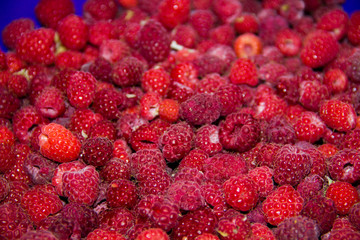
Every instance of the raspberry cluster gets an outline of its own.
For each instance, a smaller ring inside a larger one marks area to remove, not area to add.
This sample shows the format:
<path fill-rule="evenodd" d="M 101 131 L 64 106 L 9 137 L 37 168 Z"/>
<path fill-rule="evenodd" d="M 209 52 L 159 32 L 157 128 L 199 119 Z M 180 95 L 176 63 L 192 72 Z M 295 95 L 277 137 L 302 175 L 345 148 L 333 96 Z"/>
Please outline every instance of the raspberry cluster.
<path fill-rule="evenodd" d="M 360 39 L 360 10 L 348 15 L 342 8 L 343 0 L 86 0 L 81 15 L 76 15 L 73 0 L 38 0 L 34 13 L 41 26 L 27 18 L 12 20 L 2 31 L 2 39 L 8 51 L 0 51 L 0 239 L 42 239 L 191 240 L 324 239 L 360 239 Z"/>

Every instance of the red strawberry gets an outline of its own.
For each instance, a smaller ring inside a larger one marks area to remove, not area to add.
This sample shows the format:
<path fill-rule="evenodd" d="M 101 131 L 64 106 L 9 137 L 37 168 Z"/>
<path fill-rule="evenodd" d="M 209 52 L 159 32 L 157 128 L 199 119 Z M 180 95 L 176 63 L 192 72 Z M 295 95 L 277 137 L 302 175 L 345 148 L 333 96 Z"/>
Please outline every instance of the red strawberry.
<path fill-rule="evenodd" d="M 67 48 L 73 50 L 80 50 L 84 48 L 87 42 L 88 38 L 88 28 L 84 21 L 81 17 L 80 17 L 73 14 L 67 16 L 60 21 L 58 26 L 57 29 L 62 44 Z"/>
<path fill-rule="evenodd" d="M 16 46 L 16 52 L 20 59 L 28 62 L 48 65 L 53 63 L 55 60 L 55 44 L 54 39 L 55 35 L 55 31 L 51 29 L 45 28 L 40 28 L 24 33 L 18 40 Z"/>
<path fill-rule="evenodd" d="M 8 24 L 5 27 L 2 31 L 2 38 L 5 46 L 11 49 L 15 49 L 17 40 L 20 36 L 29 31 L 33 30 L 35 25 L 32 19 L 28 18 L 19 18 L 21 19 L 16 19 L 12 21 Z"/>
<path fill-rule="evenodd" d="M 36 185 L 36 186 L 32 188 L 25 192 L 21 200 L 21 205 L 23 209 L 27 212 L 31 220 L 37 225 L 40 221 L 48 216 L 48 215 L 56 213 L 62 209 L 63 205 L 59 197 L 55 193 L 54 188 L 50 185 Z M 49 187 L 49 190 L 46 189 L 47 186 Z"/>
<path fill-rule="evenodd" d="M 332 99 L 322 103 L 320 107 L 319 113 L 321 118 L 327 126 L 336 130 L 341 131 L 348 131 L 354 128 L 356 124 L 355 120 L 356 116 L 354 108 L 351 104 L 340 101 L 341 100 Z"/>
<path fill-rule="evenodd" d="M 161 23 L 155 20 L 150 20 L 141 28 L 140 33 L 139 43 L 140 45 L 139 50 L 143 57 L 150 63 L 157 63 L 162 61 L 166 59 L 169 54 L 170 50 L 170 38 L 166 30 Z"/>
<path fill-rule="evenodd" d="M 257 70 L 255 65 L 251 60 L 245 59 L 239 59 L 235 62 L 234 62 L 231 68 L 229 78 L 232 83 L 237 84 L 247 84 L 251 86 L 256 86 L 258 83 L 258 75 Z"/>
<path fill-rule="evenodd" d="M 71 104 L 76 108 L 86 108 L 92 103 L 95 96 L 95 89 L 96 79 L 89 73 L 81 71 L 77 71 L 73 73 L 70 75 L 67 85 L 67 96 L 69 100 L 70 104 Z"/>
<path fill-rule="evenodd" d="M 190 0 L 165 0 L 160 3 L 158 11 L 158 18 L 163 25 L 167 28 L 171 29 L 182 23 L 184 23 L 188 19 L 190 11 Z"/>
<path fill-rule="evenodd" d="M 67 162 L 75 160 L 79 156 L 81 148 L 81 144 L 79 140 L 67 129 L 61 125 L 55 123 L 51 123 L 46 125 L 41 126 L 41 133 L 38 138 L 39 139 L 40 153 L 46 157 L 52 160 L 59 162 Z"/>
<path fill-rule="evenodd" d="M 332 183 L 331 183 L 327 190 L 326 191 L 326 197 L 334 201 L 336 210 L 338 214 L 344 215 L 348 214 L 349 211 L 354 204 L 360 201 L 359 193 L 355 190 L 357 189 L 349 183 L 347 182 L 336 181 Z"/>
<path fill-rule="evenodd" d="M 325 65 L 335 58 L 339 50 L 339 45 L 334 37 L 329 33 L 325 31 L 321 30 L 316 31 L 308 34 L 304 42 L 304 46 L 300 54 L 301 59 L 305 65 L 312 68 L 316 68 L 321 67 Z"/>
<path fill-rule="evenodd" d="M 61 1 L 53 0 L 40 0 L 35 7 L 35 15 L 41 24 L 51 28 L 56 29 L 58 25 L 59 21 L 68 15 L 73 13 L 75 12 L 74 3 L 70 0 L 59 0 Z"/>
<path fill-rule="evenodd" d="M 94 166 L 89 165 L 81 169 L 75 170 L 65 171 L 62 176 L 63 191 L 63 195 L 68 198 L 69 201 L 72 202 L 80 203 L 88 205 L 92 205 L 98 196 L 99 192 L 99 185 L 100 181 L 99 174 L 96 170 Z"/>
<path fill-rule="evenodd" d="M 294 188 L 289 185 L 285 184 L 278 188 L 273 192 L 264 200 L 262 209 L 267 222 L 273 225 L 277 226 L 286 219 L 295 216 L 299 215 L 303 207 L 304 200 L 300 195 Z M 278 204 L 280 202 L 283 204 Z"/>

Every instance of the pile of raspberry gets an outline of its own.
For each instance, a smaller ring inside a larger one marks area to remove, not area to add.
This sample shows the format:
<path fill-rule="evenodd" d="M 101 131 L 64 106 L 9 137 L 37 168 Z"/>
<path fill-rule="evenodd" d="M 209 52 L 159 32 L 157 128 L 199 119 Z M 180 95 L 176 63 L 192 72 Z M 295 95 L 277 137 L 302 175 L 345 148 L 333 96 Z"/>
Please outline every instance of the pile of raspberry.
<path fill-rule="evenodd" d="M 360 10 L 348 15 L 342 8 L 343 0 L 86 0 L 80 16 L 76 14 L 73 0 L 39 0 L 34 10 L 37 21 L 27 18 L 12 20 L 2 31 L 2 39 L 7 51 L 0 51 L 0 239 L 92 240 L 99 239 L 124 240 L 198 240 L 321 239 L 325 240 L 360 239 Z"/>

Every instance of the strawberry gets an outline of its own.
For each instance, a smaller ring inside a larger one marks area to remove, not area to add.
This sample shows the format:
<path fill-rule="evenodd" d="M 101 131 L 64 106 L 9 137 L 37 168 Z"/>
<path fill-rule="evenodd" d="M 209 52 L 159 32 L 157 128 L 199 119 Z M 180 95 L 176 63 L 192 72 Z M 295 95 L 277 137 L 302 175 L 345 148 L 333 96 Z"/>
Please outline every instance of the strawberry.
<path fill-rule="evenodd" d="M 346 215 L 349 211 L 353 205 L 360 201 L 359 193 L 355 190 L 357 189 L 349 183 L 340 181 L 336 181 L 332 183 L 331 183 L 327 190 L 326 191 L 326 197 L 334 201 L 336 210 L 337 212 L 338 213 L 342 215 Z"/>
<path fill-rule="evenodd" d="M 27 62 L 43 64 L 48 65 L 54 63 L 55 59 L 55 44 L 54 39 L 55 35 L 55 31 L 51 29 L 47 28 L 38 28 L 27 32 L 20 36 L 17 42 L 15 50 L 19 58 Z"/>
<path fill-rule="evenodd" d="M 47 27 L 49 27 L 55 29 L 57 28 L 59 21 L 68 15 L 73 13 L 75 12 L 74 3 L 70 0 L 59 0 L 61 1 L 53 0 L 40 0 L 35 7 L 35 15 L 39 22 Z"/>
<path fill-rule="evenodd" d="M 331 99 L 322 103 L 320 107 L 319 113 L 321 118 L 327 126 L 336 130 L 341 131 L 348 131 L 354 128 L 356 124 L 356 119 L 355 121 L 356 116 L 354 108 L 351 104 L 343 102 L 339 100 L 335 99 Z"/>
<path fill-rule="evenodd" d="M 67 48 L 73 50 L 80 50 L 84 48 L 87 42 L 88 38 L 88 28 L 84 20 L 80 17 L 73 14 L 67 16 L 60 21 L 58 26 L 57 29 L 61 43 Z"/>
<path fill-rule="evenodd" d="M 162 61 L 166 59 L 169 54 L 170 50 L 170 38 L 166 30 L 161 23 L 156 20 L 148 20 L 145 25 L 141 28 L 140 32 L 139 45 L 140 45 L 139 50 L 143 57 L 150 63 L 157 63 Z"/>
<path fill-rule="evenodd" d="M 29 18 L 19 18 L 21 19 L 16 19 L 11 22 L 5 26 L 5 27 L 2 31 L 2 38 L 5 46 L 11 49 L 15 49 L 18 38 L 25 33 L 34 29 L 34 25 L 35 25 L 33 20 Z"/>
<path fill-rule="evenodd" d="M 158 18 L 161 23 L 167 28 L 172 29 L 178 25 L 185 22 L 188 18 L 190 13 L 190 0 L 165 0 L 160 3 L 158 11 Z"/>
<path fill-rule="evenodd" d="M 304 46 L 300 53 L 301 61 L 307 66 L 313 68 L 323 67 L 325 65 L 335 58 L 339 50 L 339 45 L 334 37 L 329 33 L 325 31 L 321 30 L 317 30 L 308 34 L 304 41 Z"/>
<path fill-rule="evenodd" d="M 79 156 L 80 152 L 81 144 L 79 140 L 67 129 L 61 125 L 55 123 L 51 123 L 46 125 L 41 126 L 41 133 L 38 138 L 39 139 L 40 153 L 44 156 L 52 160 L 59 162 L 67 162 L 75 160 Z"/>

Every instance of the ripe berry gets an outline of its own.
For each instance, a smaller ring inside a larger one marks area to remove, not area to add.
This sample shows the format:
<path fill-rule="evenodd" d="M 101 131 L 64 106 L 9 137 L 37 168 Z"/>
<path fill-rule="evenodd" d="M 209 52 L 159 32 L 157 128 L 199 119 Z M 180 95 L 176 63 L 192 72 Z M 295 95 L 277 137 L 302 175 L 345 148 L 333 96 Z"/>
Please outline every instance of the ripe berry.
<path fill-rule="evenodd" d="M 326 192 L 326 197 L 334 201 L 336 210 L 338 214 L 344 215 L 348 214 L 349 211 L 352 206 L 356 203 L 360 201 L 360 199 L 359 195 L 354 186 L 347 182 L 335 181 L 329 186 Z"/>
<path fill-rule="evenodd" d="M 129 180 L 123 179 L 118 179 L 120 180 L 115 180 L 110 183 L 106 191 L 106 200 L 108 205 L 113 208 L 122 207 L 131 208 L 135 206 L 137 199 L 137 193 L 135 184 Z"/>

